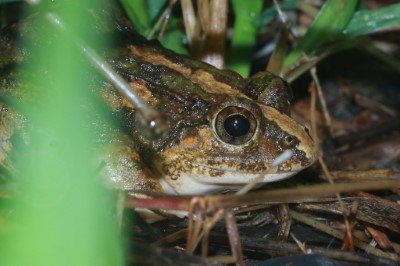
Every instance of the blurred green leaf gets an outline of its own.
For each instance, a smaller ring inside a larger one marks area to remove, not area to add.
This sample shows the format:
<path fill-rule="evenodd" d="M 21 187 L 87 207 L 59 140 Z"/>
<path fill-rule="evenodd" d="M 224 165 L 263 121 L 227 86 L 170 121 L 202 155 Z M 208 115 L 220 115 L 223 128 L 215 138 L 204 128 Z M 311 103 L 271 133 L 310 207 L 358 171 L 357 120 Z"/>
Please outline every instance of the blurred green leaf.
<path fill-rule="evenodd" d="M 364 10 L 356 12 L 346 27 L 341 33 L 345 36 L 357 36 L 364 35 L 376 32 L 400 27 L 400 4 L 394 4 L 375 10 Z"/>
<path fill-rule="evenodd" d="M 262 9 L 263 1 L 259 0 L 246 1 L 238 0 L 233 0 L 232 3 L 233 9 L 235 13 L 235 21 L 230 53 L 228 53 L 227 62 L 227 67 L 234 70 L 245 77 L 249 76 L 250 70 L 250 64 L 252 60 L 252 54 L 256 43 L 257 29 L 256 25 L 254 22 L 259 16 Z"/>
<path fill-rule="evenodd" d="M 0 240 L 0 265 L 35 265 L 39 266 L 66 265 L 105 265 L 122 265 L 124 260 L 118 241 L 109 199 L 109 190 L 102 189 L 98 183 L 96 156 L 97 148 L 93 140 L 98 138 L 93 129 L 93 117 L 86 110 L 93 108 L 94 116 L 100 116 L 103 110 L 94 104 L 88 89 L 92 76 L 87 75 L 93 71 L 88 64 L 82 63 L 82 55 L 78 53 L 68 38 L 41 16 L 50 14 L 41 5 L 35 10 L 37 14 L 26 25 L 26 33 L 34 35 L 42 42 L 36 43 L 25 43 L 30 58 L 17 70 L 20 78 L 15 85 L 15 91 L 31 83 L 28 94 L 30 114 L 26 117 L 29 128 L 29 144 L 20 145 L 16 152 L 15 165 L 16 172 L 13 181 L 12 222 L 17 230 L 12 229 Z M 68 30 L 87 34 L 89 30 L 86 9 L 82 7 L 83 2 L 75 0 L 70 9 L 60 8 L 57 12 L 57 20 L 60 26 L 64 18 L 69 19 Z"/>

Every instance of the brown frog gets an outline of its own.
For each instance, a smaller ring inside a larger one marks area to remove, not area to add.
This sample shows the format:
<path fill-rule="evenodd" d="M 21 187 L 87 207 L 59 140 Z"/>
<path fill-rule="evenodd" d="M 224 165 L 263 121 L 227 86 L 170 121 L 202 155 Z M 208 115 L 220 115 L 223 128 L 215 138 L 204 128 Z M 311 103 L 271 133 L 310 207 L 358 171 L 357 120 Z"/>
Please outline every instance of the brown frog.
<path fill-rule="evenodd" d="M 261 72 L 248 79 L 230 71 L 220 70 L 212 66 L 175 53 L 162 47 L 156 42 L 147 40 L 135 33 L 124 29 L 119 46 L 101 53 L 113 67 L 146 102 L 168 118 L 168 130 L 161 136 L 155 139 L 147 137 L 140 125 L 134 106 L 120 95 L 107 81 L 99 77 L 95 79 L 91 89 L 100 95 L 111 109 L 111 113 L 125 124 L 125 130 L 107 127 L 108 140 L 102 143 L 98 159 L 105 162 L 102 173 L 112 186 L 123 190 L 157 192 L 172 194 L 201 194 L 225 190 L 235 190 L 256 178 L 259 183 L 273 182 L 291 176 L 312 164 L 315 160 L 313 143 L 305 128 L 290 117 L 289 108 L 290 88 L 284 80 L 268 72 Z M 25 121 L 23 115 L 17 113 L 2 102 L 0 106 L 0 123 L 3 129 L 0 134 L 0 163 L 4 166 L 8 164 L 8 155 L 12 149 L 11 140 L 19 125 Z M 12 40 L 2 41 L 0 54 L 3 58 L 1 65 L 3 73 L 16 59 L 23 63 L 26 58 L 21 48 L 16 49 Z M 3 78 L 1 91 L 17 97 L 22 86 L 13 74 Z M 275 167 L 271 167 L 272 162 L 287 149 L 292 152 L 289 159 Z"/>

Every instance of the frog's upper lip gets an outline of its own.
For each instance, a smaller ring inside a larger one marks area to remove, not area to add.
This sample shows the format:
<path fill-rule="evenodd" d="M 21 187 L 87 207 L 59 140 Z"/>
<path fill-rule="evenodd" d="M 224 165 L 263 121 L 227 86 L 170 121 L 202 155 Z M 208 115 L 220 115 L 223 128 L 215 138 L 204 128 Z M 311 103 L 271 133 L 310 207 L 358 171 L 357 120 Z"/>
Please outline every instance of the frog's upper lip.
<path fill-rule="evenodd" d="M 276 171 L 276 168 L 269 170 L 261 172 L 251 171 L 246 171 L 235 169 L 217 167 L 211 166 L 204 164 L 197 164 L 197 166 L 203 167 L 210 170 L 220 171 L 221 174 L 210 175 L 206 173 L 198 173 L 189 176 L 201 183 L 218 184 L 231 184 L 242 185 L 257 179 L 257 183 L 264 183 L 276 181 L 284 179 L 289 177 L 297 173 L 303 169 L 303 167 L 298 169 L 293 169 L 289 171 Z"/>
<path fill-rule="evenodd" d="M 192 163 L 193 166 L 198 166 L 203 167 L 208 169 L 213 170 L 228 172 L 232 172 L 240 174 L 261 174 L 259 175 L 271 173 L 277 173 L 276 168 L 268 168 L 271 170 L 261 171 L 251 171 L 241 170 L 233 168 L 223 167 L 219 167 L 211 166 L 206 164 L 198 163 Z M 282 173 L 287 172 L 293 172 L 297 170 L 290 170 L 286 171 L 278 171 Z M 300 170 L 304 168 L 299 169 Z"/>
<path fill-rule="evenodd" d="M 272 168 L 267 164 L 264 171 L 256 170 L 258 165 L 260 165 L 260 163 L 251 163 L 253 162 L 248 163 L 244 162 L 244 166 L 245 164 L 249 170 L 245 170 L 239 169 L 236 167 L 227 167 L 225 162 L 223 161 L 217 162 L 219 161 L 214 161 L 212 165 L 203 162 L 199 162 L 193 161 L 191 163 L 192 166 L 196 166 L 203 167 L 209 169 L 218 171 L 233 172 L 241 174 L 260 174 L 277 173 L 298 172 L 304 169 L 313 164 L 316 161 L 313 157 L 308 163 L 307 165 L 302 165 L 294 164 L 290 169 L 286 170 L 279 169 L 279 172 L 277 167 L 272 167 Z M 217 165 L 219 164 L 222 166 L 214 166 Z"/>

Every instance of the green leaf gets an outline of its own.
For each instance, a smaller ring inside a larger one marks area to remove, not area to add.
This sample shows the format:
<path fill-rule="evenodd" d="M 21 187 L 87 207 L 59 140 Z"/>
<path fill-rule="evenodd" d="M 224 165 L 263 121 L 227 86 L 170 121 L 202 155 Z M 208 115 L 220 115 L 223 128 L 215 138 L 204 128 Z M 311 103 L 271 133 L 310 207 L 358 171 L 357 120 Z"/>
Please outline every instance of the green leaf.
<path fill-rule="evenodd" d="M 167 0 L 148 0 L 147 3 L 147 10 L 150 20 L 153 21 L 158 17 L 166 4 Z"/>
<path fill-rule="evenodd" d="M 172 50 L 177 53 L 182 54 L 188 54 L 187 45 L 184 45 L 183 39 L 187 36 L 179 29 L 178 24 L 182 22 L 182 19 L 175 18 L 171 18 L 169 22 L 169 25 L 165 33 L 162 37 L 160 41 L 163 46 Z"/>
<path fill-rule="evenodd" d="M 357 5 L 357 0 L 327 0 L 303 38 L 301 38 L 297 46 L 285 59 L 285 69 L 289 68 L 293 64 L 302 58 L 303 53 L 310 55 L 318 48 L 329 41 L 333 41 L 341 37 L 341 32 L 351 19 Z"/>
<path fill-rule="evenodd" d="M 96 182 L 100 179 L 98 165 L 96 161 L 99 142 L 93 141 L 101 136 L 90 125 L 94 125 L 96 117 L 101 117 L 105 110 L 95 104 L 96 100 L 90 96 L 88 88 L 93 80 L 92 67 L 84 61 L 68 35 L 60 29 L 68 29 L 71 35 L 84 34 L 89 35 L 90 28 L 83 0 L 67 1 L 71 8 L 47 9 L 43 5 L 34 10 L 43 16 L 32 17 L 26 21 L 28 30 L 24 33 L 24 37 L 33 35 L 40 41 L 33 43 L 25 43 L 24 50 L 29 51 L 29 63 L 25 62 L 18 64 L 18 69 L 13 69 L 19 78 L 13 85 L 18 92 L 27 82 L 32 85 L 26 95 L 19 100 L 32 110 L 28 115 L 26 132 L 29 139 L 29 144 L 15 146 L 13 151 L 15 155 L 13 165 L 15 177 L 10 184 L 13 197 L 10 201 L 10 210 L 15 210 L 14 215 L 8 217 L 16 229 L 9 227 L 0 242 L 0 265 L 39 265 L 43 266 L 58 265 L 123 265 L 124 261 L 111 211 L 113 206 L 107 200 L 111 191 L 103 189 Z"/>
<path fill-rule="evenodd" d="M 123 6 L 129 17 L 135 26 L 137 31 L 144 36 L 147 36 L 151 30 L 153 25 L 153 21 L 159 14 L 165 4 L 167 0 L 120 0 Z"/>
<path fill-rule="evenodd" d="M 141 34 L 145 36 L 146 36 L 149 31 L 150 31 L 151 23 L 150 18 L 147 12 L 146 11 L 147 9 L 146 0 L 121 0 L 121 2 L 130 19 L 133 23 L 134 24 L 137 31 Z"/>
<path fill-rule="evenodd" d="M 278 13 L 277 12 L 275 5 L 269 8 L 264 10 L 257 19 L 254 20 L 254 25 L 259 28 L 264 26 L 270 23 L 270 21 L 276 17 Z M 290 0 L 279 4 L 281 10 L 293 10 L 297 8 L 297 5 L 298 1 L 296 0 Z"/>
<path fill-rule="evenodd" d="M 253 49 L 256 43 L 257 28 L 255 25 L 254 20 L 258 18 L 262 8 L 263 1 L 259 0 L 246 1 L 238 0 L 233 0 L 232 4 L 235 14 L 235 22 L 232 40 L 232 47 L 227 59 L 227 66 L 245 77 L 249 75 Z"/>
<path fill-rule="evenodd" d="M 390 29 L 397 28 L 400 26 L 400 4 L 394 4 L 375 10 L 364 10 L 356 12 L 346 27 L 341 33 L 345 36 L 359 36 Z"/>

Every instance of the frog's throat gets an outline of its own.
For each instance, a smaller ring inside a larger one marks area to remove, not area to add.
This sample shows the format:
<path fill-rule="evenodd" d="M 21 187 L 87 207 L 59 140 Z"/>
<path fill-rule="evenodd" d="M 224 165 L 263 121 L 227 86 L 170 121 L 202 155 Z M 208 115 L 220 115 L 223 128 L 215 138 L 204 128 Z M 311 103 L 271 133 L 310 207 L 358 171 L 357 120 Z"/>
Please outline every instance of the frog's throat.
<path fill-rule="evenodd" d="M 257 179 L 258 187 L 264 183 L 275 182 L 289 177 L 297 173 L 299 171 L 292 171 L 290 172 L 285 172 L 268 174 L 260 177 L 260 174 L 255 174 L 235 172 L 228 172 L 222 176 L 216 177 L 204 176 L 196 174 L 189 175 L 185 174 L 173 179 L 169 176 L 165 176 L 162 178 L 160 183 L 165 193 L 173 195 L 198 195 L 226 191 L 236 191 L 248 183 L 256 179 Z"/>

